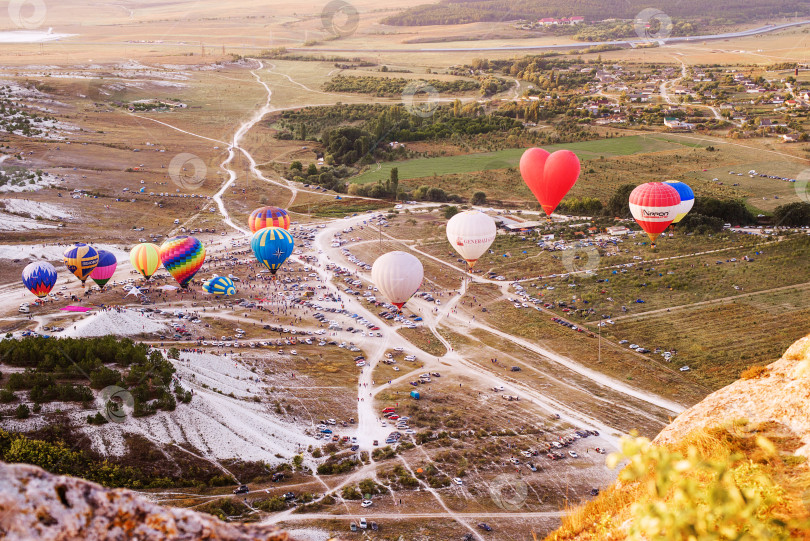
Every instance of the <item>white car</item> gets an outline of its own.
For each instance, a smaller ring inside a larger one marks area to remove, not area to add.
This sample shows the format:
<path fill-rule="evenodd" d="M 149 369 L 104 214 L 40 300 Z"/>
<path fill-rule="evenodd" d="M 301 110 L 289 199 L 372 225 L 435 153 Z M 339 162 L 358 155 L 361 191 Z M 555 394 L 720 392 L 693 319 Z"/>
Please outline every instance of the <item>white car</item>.
<path fill-rule="evenodd" d="M 453 482 L 457 485 L 462 485 L 463 483 L 462 479 L 461 479 L 457 477 L 453 479 Z"/>
<path fill-rule="evenodd" d="M 568 454 L 573 458 L 578 458 L 578 454 L 577 453 L 573 451 L 569 451 Z"/>
<path fill-rule="evenodd" d="M 374 504 L 373 503 L 371 500 L 363 500 L 361 504 L 361 507 L 366 508 L 370 507 Z"/>
<path fill-rule="evenodd" d="M 291 350 L 291 355 L 297 355 L 297 351 L 295 350 Z"/>

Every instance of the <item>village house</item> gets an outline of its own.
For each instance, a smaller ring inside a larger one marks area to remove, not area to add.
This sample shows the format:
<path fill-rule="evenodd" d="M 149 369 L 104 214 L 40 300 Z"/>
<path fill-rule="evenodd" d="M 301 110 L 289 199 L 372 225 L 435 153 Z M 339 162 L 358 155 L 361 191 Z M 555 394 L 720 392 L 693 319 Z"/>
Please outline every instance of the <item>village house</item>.
<path fill-rule="evenodd" d="M 682 129 L 691 130 L 693 127 L 693 125 L 682 121 L 676 118 L 672 117 L 666 117 L 664 121 L 665 126 L 671 129 Z"/>

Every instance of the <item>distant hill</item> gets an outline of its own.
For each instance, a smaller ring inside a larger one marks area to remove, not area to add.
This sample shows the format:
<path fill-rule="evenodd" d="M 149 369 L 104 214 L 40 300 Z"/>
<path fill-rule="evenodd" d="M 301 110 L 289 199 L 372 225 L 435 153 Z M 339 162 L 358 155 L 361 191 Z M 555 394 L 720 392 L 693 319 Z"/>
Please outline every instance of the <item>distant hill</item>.
<path fill-rule="evenodd" d="M 682 0 L 675 2 L 640 0 L 546 0 L 541 3 L 534 0 L 441 0 L 437 3 L 418 5 L 384 19 L 382 23 L 397 26 L 417 26 L 462 24 L 478 22 L 502 22 L 522 19 L 533 20 L 548 17 L 560 17 L 581 16 L 587 21 L 596 21 L 613 18 L 632 19 L 645 8 L 657 7 L 673 18 L 703 19 L 714 24 L 728 24 L 790 16 L 810 16 L 810 3 L 803 0 L 759 0 L 755 3 L 748 0 L 718 0 L 712 3 L 701 0 Z"/>

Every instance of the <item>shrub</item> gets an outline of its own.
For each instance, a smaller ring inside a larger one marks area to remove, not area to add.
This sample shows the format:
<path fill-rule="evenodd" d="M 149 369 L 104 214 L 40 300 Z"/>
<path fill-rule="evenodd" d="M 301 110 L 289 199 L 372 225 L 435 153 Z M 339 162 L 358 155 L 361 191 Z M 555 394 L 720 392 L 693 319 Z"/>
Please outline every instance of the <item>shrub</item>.
<path fill-rule="evenodd" d="M 107 423 L 108 421 L 99 411 L 93 416 L 87 415 L 87 420 L 88 424 L 99 426 Z"/>
<path fill-rule="evenodd" d="M 742 379 L 757 379 L 767 375 L 769 371 L 767 367 L 765 366 L 754 365 L 742 371 L 741 376 Z"/>
<path fill-rule="evenodd" d="M 268 512 L 276 512 L 284 510 L 287 507 L 286 502 L 281 496 L 274 496 L 266 500 L 263 500 L 256 505 L 257 508 L 263 511 Z"/>
<path fill-rule="evenodd" d="M 26 404 L 20 404 L 15 410 L 15 417 L 18 419 L 27 419 L 30 415 L 30 410 Z"/>
<path fill-rule="evenodd" d="M 349 486 L 345 486 L 342 490 L 341 495 L 343 499 L 350 500 L 358 500 L 362 499 L 362 494 L 358 491 L 356 487 Z"/>

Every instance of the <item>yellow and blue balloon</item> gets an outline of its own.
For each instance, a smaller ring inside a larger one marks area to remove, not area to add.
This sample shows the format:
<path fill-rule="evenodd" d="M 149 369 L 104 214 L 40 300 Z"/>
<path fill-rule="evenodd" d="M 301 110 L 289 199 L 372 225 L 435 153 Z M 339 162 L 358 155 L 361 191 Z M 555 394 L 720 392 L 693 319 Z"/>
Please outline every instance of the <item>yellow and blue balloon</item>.
<path fill-rule="evenodd" d="M 219 296 L 230 296 L 236 294 L 235 286 L 233 282 L 230 278 L 222 276 L 218 276 L 205 281 L 202 285 L 203 291 Z"/>
<path fill-rule="evenodd" d="M 664 183 L 674 188 L 680 196 L 681 201 L 676 210 L 676 216 L 672 223 L 678 223 L 687 215 L 694 205 L 695 197 L 694 193 L 690 186 L 682 182 L 673 180 L 669 180 Z"/>
<path fill-rule="evenodd" d="M 255 232 L 252 237 L 251 242 L 251 247 L 257 260 L 275 275 L 278 270 L 287 258 L 292 254 L 294 247 L 294 241 L 292 235 L 285 229 L 278 227 L 266 227 Z"/>
<path fill-rule="evenodd" d="M 89 245 L 82 243 L 76 243 L 66 250 L 63 255 L 64 262 L 69 271 L 79 279 L 84 287 L 87 279 L 98 264 L 99 260 L 99 256 L 97 251 Z"/>

